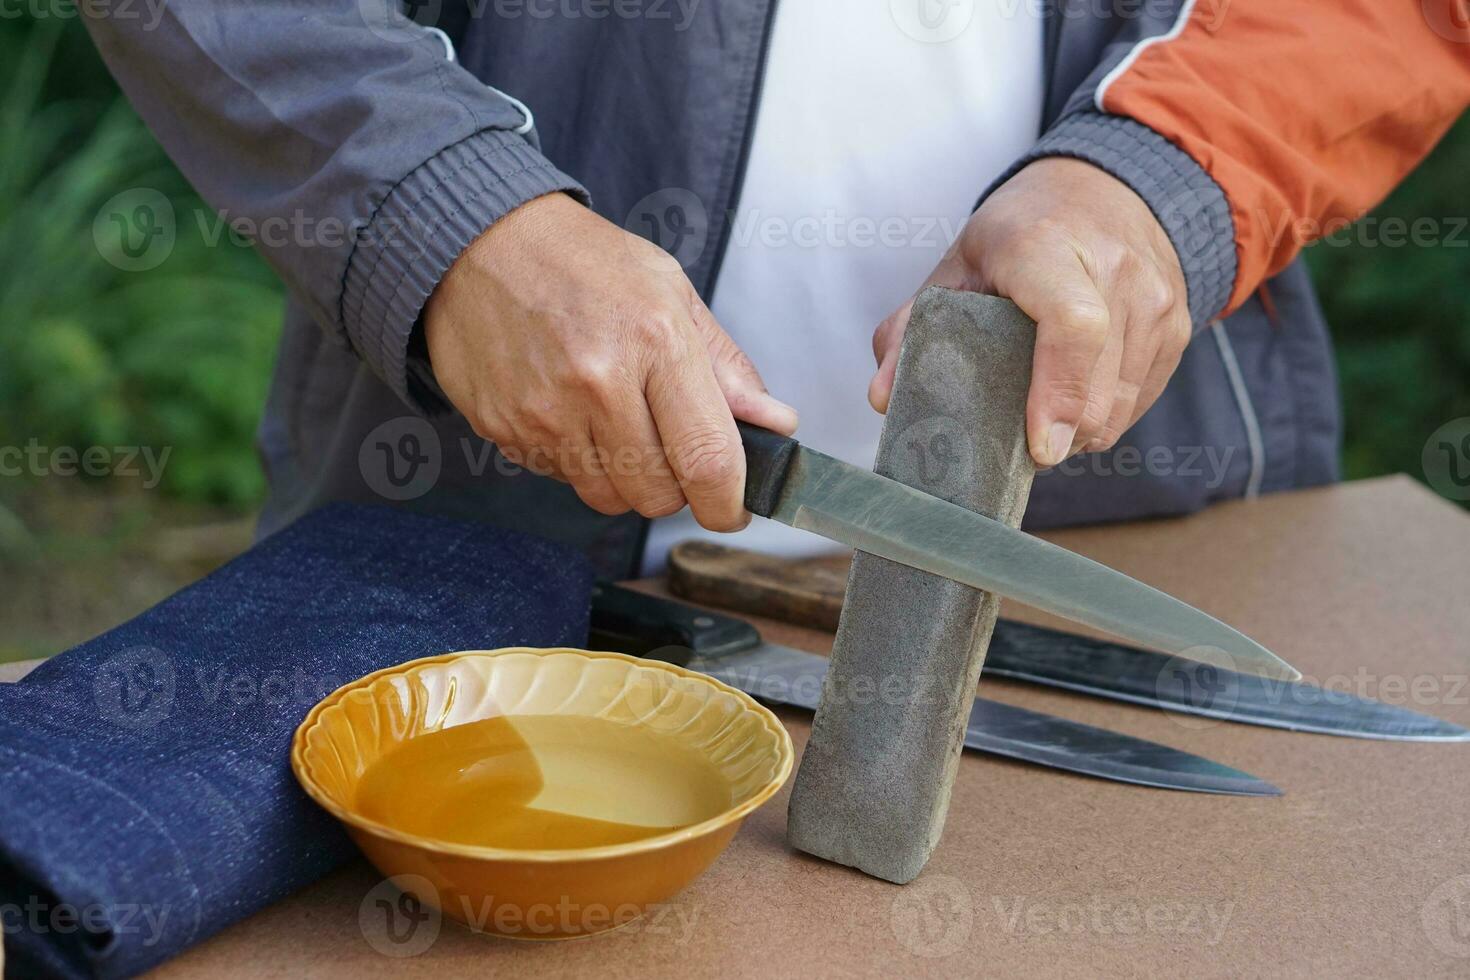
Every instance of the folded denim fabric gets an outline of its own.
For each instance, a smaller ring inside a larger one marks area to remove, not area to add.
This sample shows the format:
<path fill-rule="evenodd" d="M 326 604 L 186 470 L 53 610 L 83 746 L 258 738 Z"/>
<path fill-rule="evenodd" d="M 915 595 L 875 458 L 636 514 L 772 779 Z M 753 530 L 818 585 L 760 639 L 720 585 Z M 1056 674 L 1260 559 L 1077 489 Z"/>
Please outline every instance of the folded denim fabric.
<path fill-rule="evenodd" d="M 297 787 L 287 759 L 293 731 L 316 701 L 340 685 L 402 661 L 459 649 L 585 644 L 592 573 L 578 552 L 520 534 L 382 508 L 333 505 L 315 512 L 137 618 L 42 665 L 18 685 L 0 685 L 0 917 L 4 924 L 6 976 L 117 977 L 141 972 L 331 871 L 355 853 L 345 833 Z"/>

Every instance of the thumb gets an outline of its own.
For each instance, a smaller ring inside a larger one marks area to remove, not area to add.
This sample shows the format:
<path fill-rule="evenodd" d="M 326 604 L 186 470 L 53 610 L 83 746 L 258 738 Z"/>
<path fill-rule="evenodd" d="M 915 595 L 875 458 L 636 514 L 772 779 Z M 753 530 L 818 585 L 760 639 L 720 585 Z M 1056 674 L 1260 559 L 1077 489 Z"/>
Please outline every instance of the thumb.
<path fill-rule="evenodd" d="M 873 351 L 877 365 L 877 370 L 870 383 L 868 397 L 871 406 L 880 414 L 886 414 L 891 397 L 899 354 L 914 302 L 912 297 L 878 326 L 873 337 Z"/>
<path fill-rule="evenodd" d="M 695 313 L 696 324 L 705 342 L 717 382 L 734 417 L 788 436 L 794 433 L 798 424 L 798 414 L 795 409 L 770 394 L 753 362 L 715 320 L 712 314 L 702 303 Z"/>
<path fill-rule="evenodd" d="M 962 264 L 952 252 L 943 259 L 916 293 L 878 326 L 874 333 L 872 342 L 877 369 L 868 389 L 868 399 L 874 410 L 881 414 L 886 414 L 891 397 L 899 355 L 914 303 L 919 293 L 930 286 L 938 285 L 956 289 L 964 287 L 966 279 Z"/>

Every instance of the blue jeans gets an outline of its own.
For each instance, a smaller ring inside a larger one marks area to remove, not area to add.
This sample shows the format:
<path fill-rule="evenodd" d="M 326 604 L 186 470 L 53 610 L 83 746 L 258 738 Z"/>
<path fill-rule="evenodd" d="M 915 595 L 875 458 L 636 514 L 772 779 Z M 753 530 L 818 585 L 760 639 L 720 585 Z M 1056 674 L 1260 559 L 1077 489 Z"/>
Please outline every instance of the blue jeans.
<path fill-rule="evenodd" d="M 18 685 L 0 685 L 0 917 L 5 929 L 7 975 L 124 976 L 142 971 L 326 874 L 355 853 L 346 835 L 297 788 L 287 760 L 292 732 L 313 705 L 334 688 L 387 665 L 458 649 L 585 644 L 591 572 L 581 555 L 546 541 L 505 531 L 389 509 L 338 504 L 323 508 L 263 541 L 246 554 L 139 617 L 44 664 Z"/>

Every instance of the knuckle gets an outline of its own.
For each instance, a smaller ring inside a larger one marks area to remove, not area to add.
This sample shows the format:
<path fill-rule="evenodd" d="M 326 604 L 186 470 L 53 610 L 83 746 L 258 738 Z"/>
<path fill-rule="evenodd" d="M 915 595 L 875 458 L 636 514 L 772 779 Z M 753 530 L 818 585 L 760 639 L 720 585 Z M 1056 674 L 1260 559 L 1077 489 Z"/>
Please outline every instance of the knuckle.
<path fill-rule="evenodd" d="M 693 433 L 675 450 L 676 458 L 672 461 L 684 484 L 700 490 L 709 490 L 727 485 L 738 476 L 738 461 L 725 434 L 721 431 L 712 428 Z"/>
<path fill-rule="evenodd" d="M 1152 273 L 1143 278 L 1140 288 L 1140 302 L 1145 312 L 1159 321 L 1167 319 L 1177 306 L 1177 297 L 1174 289 L 1160 274 Z"/>
<path fill-rule="evenodd" d="M 1073 377 L 1054 378 L 1046 384 L 1045 393 L 1049 402 L 1066 413 L 1084 415 L 1084 410 L 1088 403 L 1091 390 L 1088 380 Z"/>
<path fill-rule="evenodd" d="M 1105 338 L 1111 324 L 1111 320 L 1108 310 L 1099 304 L 1084 300 L 1070 300 L 1063 304 L 1059 312 L 1061 323 L 1070 332 L 1086 336 L 1099 342 Z"/>
<path fill-rule="evenodd" d="M 600 394 L 609 390 L 615 385 L 621 373 L 617 361 L 611 356 L 599 355 L 579 358 L 572 364 L 570 374 L 571 388 L 585 393 Z"/>
<path fill-rule="evenodd" d="M 670 516 L 680 511 L 686 505 L 686 499 L 677 485 L 655 487 L 641 495 L 636 504 L 636 509 L 641 516 L 652 519 Z"/>
<path fill-rule="evenodd" d="M 669 344 L 681 335 L 683 325 L 678 316 L 668 309 L 658 308 L 640 313 L 632 319 L 632 329 L 635 337 L 646 345 L 658 347 Z"/>

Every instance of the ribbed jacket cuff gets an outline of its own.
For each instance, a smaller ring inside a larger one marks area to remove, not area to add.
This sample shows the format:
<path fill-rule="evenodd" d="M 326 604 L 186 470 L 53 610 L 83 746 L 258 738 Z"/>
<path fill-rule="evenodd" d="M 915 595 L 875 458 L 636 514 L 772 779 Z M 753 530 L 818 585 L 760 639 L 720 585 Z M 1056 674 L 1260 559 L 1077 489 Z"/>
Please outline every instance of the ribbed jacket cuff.
<path fill-rule="evenodd" d="M 1196 330 L 1204 326 L 1225 308 L 1232 293 L 1237 272 L 1235 229 L 1227 197 L 1212 177 L 1184 151 L 1148 127 L 1126 117 L 1082 112 L 1062 118 L 1035 146 L 986 191 L 985 197 L 1027 164 L 1041 158 L 1063 156 L 1087 161 L 1122 181 L 1142 197 L 1166 231 L 1180 259 L 1187 285 L 1189 307 Z"/>
<path fill-rule="evenodd" d="M 441 411 L 448 407 L 424 357 L 410 353 L 410 339 L 428 297 L 458 256 L 495 221 L 524 202 L 552 192 L 567 191 L 586 203 L 588 193 L 575 181 L 558 170 L 521 136 L 501 130 L 484 130 L 446 148 L 405 177 L 389 193 L 358 240 L 347 267 L 341 299 L 341 318 L 355 351 L 390 388 L 413 409 L 427 414 Z"/>

